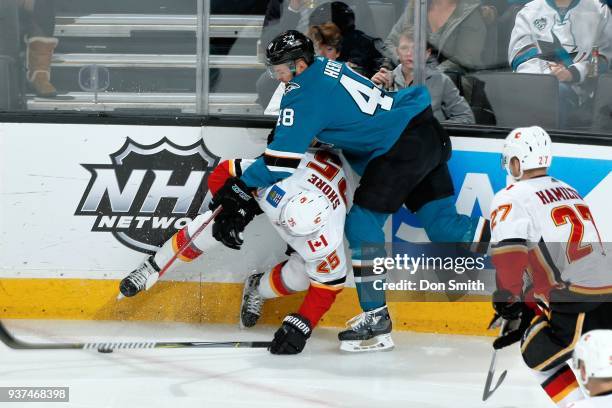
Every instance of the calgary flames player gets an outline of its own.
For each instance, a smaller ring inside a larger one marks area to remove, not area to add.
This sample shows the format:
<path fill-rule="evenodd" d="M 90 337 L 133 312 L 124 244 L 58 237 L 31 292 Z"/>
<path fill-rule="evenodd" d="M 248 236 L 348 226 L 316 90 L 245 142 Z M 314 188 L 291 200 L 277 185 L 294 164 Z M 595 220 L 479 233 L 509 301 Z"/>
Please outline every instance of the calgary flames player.
<path fill-rule="evenodd" d="M 612 406 L 612 330 L 593 330 L 583 335 L 577 345 L 574 351 L 573 362 L 574 368 L 578 373 L 578 377 L 588 398 L 582 401 L 568 404 L 567 408 L 608 408 Z"/>
<path fill-rule="evenodd" d="M 344 225 L 347 209 L 346 196 L 348 185 L 340 158 L 333 151 L 318 149 L 307 152 L 296 170 L 291 176 L 263 189 L 258 189 L 250 201 L 253 208 L 248 212 L 254 214 L 263 212 L 289 247 L 289 258 L 265 273 L 256 273 L 247 278 L 244 289 L 241 310 L 241 326 L 246 327 L 254 326 L 259 318 L 265 300 L 307 290 L 307 294 L 298 312 L 286 316 L 276 333 L 269 351 L 274 354 L 296 354 L 301 352 L 313 329 L 335 300 L 336 296 L 343 288 L 346 279 L 347 263 L 343 240 Z M 120 290 L 124 296 L 133 296 L 153 285 L 160 270 L 176 253 L 181 253 L 171 268 L 180 267 L 180 262 L 190 262 L 202 254 L 206 238 L 204 233 L 196 237 L 186 249 L 185 244 L 206 219 L 201 214 L 163 245 L 161 249 L 121 281 Z M 256 160 L 236 159 L 222 162 L 209 176 L 208 186 L 213 195 L 212 208 L 216 208 L 215 196 L 230 177 L 238 177 Z M 229 247 L 239 250 L 243 242 L 241 230 L 237 228 L 235 234 L 218 234 L 219 229 L 232 230 L 231 219 L 222 218 L 213 224 L 211 233 Z"/>
<path fill-rule="evenodd" d="M 493 344 L 497 350 L 520 340 L 522 357 L 538 378 L 550 398 L 561 407 L 584 396 L 568 363 L 571 358 L 572 352 L 582 333 L 595 329 L 612 329 L 612 263 L 601 242 L 594 217 L 585 201 L 575 189 L 562 181 L 547 175 L 547 168 L 552 164 L 551 138 L 541 127 L 516 128 L 506 138 L 502 155 L 502 165 L 515 182 L 495 195 L 491 209 L 492 260 L 496 268 L 497 290 L 493 295 L 494 307 L 498 316 L 508 321 L 505 331 Z"/>

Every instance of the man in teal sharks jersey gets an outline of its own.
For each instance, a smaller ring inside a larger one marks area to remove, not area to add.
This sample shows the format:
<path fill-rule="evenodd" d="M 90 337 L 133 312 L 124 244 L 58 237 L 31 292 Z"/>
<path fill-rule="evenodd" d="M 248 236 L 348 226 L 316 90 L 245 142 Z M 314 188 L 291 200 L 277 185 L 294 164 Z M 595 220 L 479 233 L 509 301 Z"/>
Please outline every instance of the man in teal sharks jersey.
<path fill-rule="evenodd" d="M 385 279 L 385 274 L 373 274 L 372 260 L 381 255 L 378 244 L 384 244 L 384 225 L 388 217 L 403 205 L 415 212 L 431 240 L 437 242 L 471 242 L 480 239 L 480 231 L 488 230 L 483 220 L 457 214 L 453 199 L 454 189 L 447 165 L 451 150 L 450 138 L 432 114 L 429 92 L 423 86 L 410 87 L 397 92 L 385 92 L 344 64 L 315 56 L 312 41 L 299 32 L 291 30 L 279 35 L 267 47 L 266 56 L 269 72 L 286 85 L 273 140 L 262 155 L 238 178 L 231 178 L 212 200 L 211 209 L 222 204 L 223 210 L 213 225 L 213 236 L 226 245 L 239 248 L 242 243 L 242 231 L 258 211 L 251 194 L 254 189 L 266 187 L 294 172 L 308 147 L 316 141 L 341 149 L 352 168 L 362 177 L 354 195 L 353 205 L 346 219 L 345 233 L 352 251 L 352 267 L 363 313 L 350 321 L 350 327 L 338 335 L 344 351 L 380 350 L 393 347 L 390 318 L 387 309 L 384 291 L 376 290 L 374 283 Z"/>

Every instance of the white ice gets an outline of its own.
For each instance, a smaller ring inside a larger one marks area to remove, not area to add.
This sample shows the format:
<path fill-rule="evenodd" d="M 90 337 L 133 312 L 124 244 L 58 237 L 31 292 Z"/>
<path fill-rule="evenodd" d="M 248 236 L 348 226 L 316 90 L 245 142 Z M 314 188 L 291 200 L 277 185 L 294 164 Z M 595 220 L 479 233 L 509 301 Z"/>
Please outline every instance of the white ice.
<path fill-rule="evenodd" d="M 0 343 L 0 386 L 70 386 L 70 403 L 44 404 L 49 407 L 126 408 L 256 407 L 266 408 L 287 407 L 408 408 L 487 407 L 491 408 L 554 407 L 521 362 L 517 347 L 506 348 L 498 354 L 497 375 L 507 368 L 507 379 L 487 402 L 480 401 L 492 350 L 491 338 L 395 332 L 396 349 L 390 352 L 344 354 L 339 352 L 335 329 L 317 329 L 300 356 L 272 356 L 264 349 L 176 349 L 124 350 L 109 354 L 80 350 L 13 350 Z M 245 331 L 226 325 L 158 323 L 8 320 L 5 324 L 13 334 L 23 340 L 41 342 L 90 341 L 197 341 L 270 340 L 275 327 L 267 326 Z M 43 403 L 10 403 L 0 406 L 34 408 Z"/>

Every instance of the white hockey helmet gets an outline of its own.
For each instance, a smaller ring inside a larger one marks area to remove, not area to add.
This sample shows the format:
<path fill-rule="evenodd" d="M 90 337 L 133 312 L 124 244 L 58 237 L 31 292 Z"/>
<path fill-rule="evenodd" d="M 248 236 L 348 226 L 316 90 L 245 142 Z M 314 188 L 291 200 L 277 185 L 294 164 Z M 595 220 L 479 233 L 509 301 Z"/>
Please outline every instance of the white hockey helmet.
<path fill-rule="evenodd" d="M 296 236 L 304 236 L 312 234 L 318 231 L 327 223 L 329 218 L 331 205 L 329 201 L 323 194 L 310 191 L 303 191 L 292 197 L 284 206 L 281 211 L 279 218 L 279 224 L 286 228 L 289 234 Z"/>
<path fill-rule="evenodd" d="M 612 330 L 593 330 L 582 335 L 574 350 L 573 357 L 573 364 L 575 369 L 580 370 L 580 361 L 583 364 L 585 375 L 579 374 L 579 379 L 583 385 L 591 378 L 612 378 Z"/>
<path fill-rule="evenodd" d="M 538 126 L 530 126 L 532 127 L 516 128 L 506 137 L 502 153 L 502 166 L 510 176 L 517 180 L 521 178 L 525 170 L 529 170 L 537 168 L 546 168 L 550 167 L 552 160 L 552 142 L 550 136 L 545 130 Z M 510 167 L 512 157 L 516 157 L 520 163 L 520 173 L 518 177 L 513 177 Z"/>

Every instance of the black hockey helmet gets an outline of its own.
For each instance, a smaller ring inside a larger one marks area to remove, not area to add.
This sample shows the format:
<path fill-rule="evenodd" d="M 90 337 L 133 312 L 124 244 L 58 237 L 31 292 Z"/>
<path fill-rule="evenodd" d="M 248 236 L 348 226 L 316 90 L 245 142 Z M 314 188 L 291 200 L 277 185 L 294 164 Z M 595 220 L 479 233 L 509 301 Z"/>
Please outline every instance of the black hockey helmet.
<path fill-rule="evenodd" d="M 330 3 L 325 3 L 314 9 L 309 18 L 309 26 L 318 25 L 329 22 L 333 22 L 340 30 L 344 35 L 344 33 L 355 29 L 355 14 L 351 7 L 342 1 L 334 1 Z"/>
<path fill-rule="evenodd" d="M 266 64 L 269 66 L 290 63 L 298 59 L 303 59 L 309 65 L 313 64 L 315 54 L 313 42 L 306 36 L 300 32 L 295 30 L 288 30 L 274 38 L 268 45 L 266 49 Z"/>

